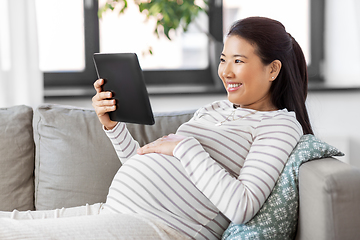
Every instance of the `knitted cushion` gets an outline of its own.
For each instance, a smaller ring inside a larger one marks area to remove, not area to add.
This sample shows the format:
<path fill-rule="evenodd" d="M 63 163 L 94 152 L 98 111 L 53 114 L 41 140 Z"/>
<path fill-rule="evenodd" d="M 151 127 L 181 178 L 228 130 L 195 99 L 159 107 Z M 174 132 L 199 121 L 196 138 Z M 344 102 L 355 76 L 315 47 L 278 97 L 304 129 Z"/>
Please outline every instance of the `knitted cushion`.
<path fill-rule="evenodd" d="M 231 223 L 222 236 L 222 240 L 231 240 L 279 239 L 293 239 L 296 233 L 298 216 L 298 198 L 299 200 L 298 183 L 299 169 L 301 164 L 311 160 L 335 156 L 343 156 L 344 154 L 335 148 L 320 140 L 310 134 L 301 137 L 299 142 L 290 155 L 288 160 L 272 192 L 260 210 L 250 221 L 245 224 L 235 224 Z"/>

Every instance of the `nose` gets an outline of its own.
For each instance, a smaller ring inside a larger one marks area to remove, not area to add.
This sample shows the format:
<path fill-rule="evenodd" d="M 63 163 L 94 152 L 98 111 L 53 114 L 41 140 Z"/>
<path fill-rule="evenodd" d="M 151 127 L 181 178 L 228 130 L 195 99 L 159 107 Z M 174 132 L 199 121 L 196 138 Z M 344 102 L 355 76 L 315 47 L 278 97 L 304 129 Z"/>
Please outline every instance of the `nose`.
<path fill-rule="evenodd" d="M 220 73 L 221 77 L 226 78 L 230 78 L 234 76 L 234 74 L 232 70 L 231 64 L 224 63 L 219 65 L 219 75 Z"/>

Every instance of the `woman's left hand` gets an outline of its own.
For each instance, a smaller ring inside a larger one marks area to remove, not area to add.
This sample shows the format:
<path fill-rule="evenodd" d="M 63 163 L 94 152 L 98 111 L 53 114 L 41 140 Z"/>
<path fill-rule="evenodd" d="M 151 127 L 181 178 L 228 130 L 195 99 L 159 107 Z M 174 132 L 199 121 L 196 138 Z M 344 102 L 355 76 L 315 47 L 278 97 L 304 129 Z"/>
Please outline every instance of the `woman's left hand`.
<path fill-rule="evenodd" d="M 158 139 L 157 140 L 142 147 L 137 150 L 137 153 L 141 155 L 149 153 L 158 153 L 173 156 L 173 151 L 179 142 L 180 142 L 187 137 L 184 136 L 175 134 L 170 134 L 168 135 Z"/>

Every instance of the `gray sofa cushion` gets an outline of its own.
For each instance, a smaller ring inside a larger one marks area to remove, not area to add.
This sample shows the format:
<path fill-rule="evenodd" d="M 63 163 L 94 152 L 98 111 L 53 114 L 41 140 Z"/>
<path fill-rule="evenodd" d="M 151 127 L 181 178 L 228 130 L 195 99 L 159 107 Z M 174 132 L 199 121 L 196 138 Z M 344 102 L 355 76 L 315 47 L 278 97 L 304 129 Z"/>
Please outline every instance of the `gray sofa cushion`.
<path fill-rule="evenodd" d="M 0 204 L 0 211 L 11 211 L 15 209 L 22 210 L 34 210 L 34 205 L 33 199 L 34 187 L 33 175 L 34 169 L 34 147 L 32 123 L 33 115 L 32 108 L 25 106 L 17 106 L 13 107 L 0 109 Z"/>
<path fill-rule="evenodd" d="M 87 203 L 91 204 L 99 202 L 105 202 L 109 187 L 114 175 L 120 166 L 120 163 L 114 150 L 111 143 L 103 131 L 100 123 L 94 111 L 85 109 L 54 105 L 43 105 L 36 110 L 34 116 L 34 136 L 36 145 L 35 174 L 35 209 L 42 210 L 83 205 Z"/>
<path fill-rule="evenodd" d="M 105 201 L 113 177 L 121 165 L 110 141 L 107 137 L 94 111 L 89 109 L 81 109 L 73 107 L 48 104 L 41 106 L 35 111 L 34 120 L 34 135 L 36 146 L 35 179 L 35 206 L 37 210 L 42 210 L 83 205 L 87 203 L 91 204 Z M 134 124 L 127 124 L 128 129 L 134 138 L 142 145 L 170 133 L 174 133 L 181 124 L 193 116 L 194 111 L 162 113 L 155 114 L 155 125 L 149 126 Z"/>

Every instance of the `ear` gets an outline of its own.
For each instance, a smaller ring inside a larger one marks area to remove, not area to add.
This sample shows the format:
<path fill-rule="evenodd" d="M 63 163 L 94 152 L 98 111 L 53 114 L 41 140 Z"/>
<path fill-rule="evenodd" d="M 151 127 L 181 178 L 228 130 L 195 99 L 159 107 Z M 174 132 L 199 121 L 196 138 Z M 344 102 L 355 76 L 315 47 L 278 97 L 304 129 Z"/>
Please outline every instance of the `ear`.
<path fill-rule="evenodd" d="M 281 61 L 277 60 L 274 60 L 274 61 L 270 63 L 270 81 L 274 81 L 277 77 L 281 69 L 282 65 Z"/>

